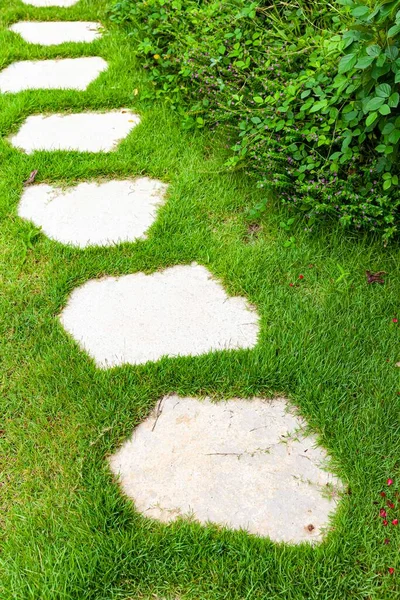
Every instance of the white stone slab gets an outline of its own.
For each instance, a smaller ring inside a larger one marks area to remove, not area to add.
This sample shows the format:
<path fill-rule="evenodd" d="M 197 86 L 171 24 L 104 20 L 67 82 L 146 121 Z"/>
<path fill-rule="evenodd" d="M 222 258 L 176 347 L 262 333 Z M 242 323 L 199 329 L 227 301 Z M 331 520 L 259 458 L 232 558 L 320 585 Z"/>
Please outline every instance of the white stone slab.
<path fill-rule="evenodd" d="M 82 22 L 78 21 L 68 22 L 36 22 L 26 21 L 13 24 L 9 29 L 13 32 L 19 34 L 26 42 L 34 44 L 39 44 L 44 46 L 57 45 L 68 42 L 83 42 L 90 43 L 101 36 L 100 30 L 101 24 L 93 22 Z"/>
<path fill-rule="evenodd" d="M 157 209 L 163 199 L 167 186 L 159 181 L 147 178 L 140 178 L 135 180 L 81 183 L 65 190 L 44 184 L 30 186 L 25 189 L 18 210 L 18 215 L 35 223 L 49 237 L 65 244 L 71 244 L 82 248 L 88 246 L 108 246 L 120 242 L 130 242 L 145 238 L 145 233 L 155 220 Z"/>
<path fill-rule="evenodd" d="M 79 1 L 77 0 L 22 0 L 23 3 L 29 5 L 37 7 L 71 7 Z"/>
<path fill-rule="evenodd" d="M 86 90 L 89 84 L 93 82 L 99 75 L 99 74 L 107 69 L 107 62 L 99 57 L 82 57 L 80 58 L 64 59 L 33 61 L 24 61 L 13 63 L 0 72 L 0 91 L 3 93 L 7 92 L 16 93 L 26 90 L 49 89 L 57 89 Z"/>
<path fill-rule="evenodd" d="M 130 132 L 140 121 L 139 116 L 126 109 L 120 109 L 102 113 L 92 112 L 69 114 L 37 115 L 28 117 L 17 134 L 11 137 L 10 141 L 14 146 L 23 150 L 29 154 L 37 150 L 75 150 L 83 152 L 108 152 L 116 149 L 119 142 L 127 136 Z"/>
<path fill-rule="evenodd" d="M 243 298 L 227 296 L 221 285 L 213 279 L 207 269 L 196 264 L 184 266 L 180 265 L 149 275 L 138 273 L 116 278 L 112 277 L 89 281 L 74 291 L 60 317 L 65 328 L 101 367 L 106 368 L 124 364 L 143 364 L 149 361 L 155 361 L 164 356 L 194 356 L 217 350 L 251 348 L 255 346 L 259 329 L 257 314 Z"/>
<path fill-rule="evenodd" d="M 120 480 L 123 491 L 134 500 L 136 509 L 145 515 L 166 522 L 172 521 L 179 517 L 191 517 L 204 524 L 210 522 L 287 542 L 320 541 L 329 521 L 329 515 L 336 506 L 340 482 L 325 470 L 327 458 L 325 451 L 317 447 L 315 438 L 303 434 L 304 422 L 288 409 L 284 399 L 267 400 L 255 399 L 249 401 L 238 399 L 216 403 L 206 400 L 168 396 L 163 398 L 150 416 L 134 430 L 133 436 L 110 459 L 111 470 Z"/>

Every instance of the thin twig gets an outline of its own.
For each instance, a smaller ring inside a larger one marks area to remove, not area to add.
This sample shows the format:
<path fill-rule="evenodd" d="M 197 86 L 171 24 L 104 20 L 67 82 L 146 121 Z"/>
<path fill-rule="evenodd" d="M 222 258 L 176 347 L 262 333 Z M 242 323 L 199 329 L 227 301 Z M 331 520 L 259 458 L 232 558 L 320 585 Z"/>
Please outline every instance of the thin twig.
<path fill-rule="evenodd" d="M 162 406 L 163 398 L 161 398 L 158 404 L 157 409 L 156 417 L 151 431 L 153 432 L 157 424 L 159 418 L 162 412 Z"/>

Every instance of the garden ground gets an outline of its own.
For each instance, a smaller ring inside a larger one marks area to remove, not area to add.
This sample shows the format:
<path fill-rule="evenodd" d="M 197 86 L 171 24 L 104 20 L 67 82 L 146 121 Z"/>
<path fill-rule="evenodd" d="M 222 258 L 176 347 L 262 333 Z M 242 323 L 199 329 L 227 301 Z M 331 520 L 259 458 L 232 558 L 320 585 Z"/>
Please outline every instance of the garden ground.
<path fill-rule="evenodd" d="M 0 597 L 26 600 L 143 598 L 260 599 L 390 599 L 398 594 L 399 529 L 390 522 L 400 514 L 399 401 L 399 250 L 395 244 L 383 249 L 381 241 L 331 228 L 306 231 L 301 223 L 287 224 L 289 216 L 271 200 L 260 224 L 249 223 L 247 209 L 261 194 L 243 174 L 225 172 L 226 140 L 221 132 L 185 132 L 166 106 L 141 103 L 137 91 L 147 85 L 146 76 L 133 57 L 130 39 L 106 21 L 106 2 L 85 0 L 67 9 L 30 7 L 14 0 L 0 14 L 0 68 L 21 60 L 94 55 L 104 58 L 110 66 L 86 91 L 39 90 L 0 95 L 0 262 L 1 508 Z M 316 546 L 279 544 L 247 534 L 181 520 L 167 525 L 146 519 L 134 511 L 113 480 L 106 460 L 166 394 L 220 399 L 285 396 L 297 407 L 330 455 L 333 468 L 346 487 L 325 542 Z M 157 270 L 197 261 L 222 281 L 228 294 L 244 297 L 258 308 L 261 329 L 255 349 L 161 360 L 153 363 L 102 370 L 67 336 L 57 318 L 73 290 L 90 279 Z M 57 243 L 16 215 L 24 181 L 37 169 L 36 182 L 60 185 L 97 178 L 122 178 L 146 175 L 169 183 L 168 198 L 146 240 L 104 248 L 79 249 Z M 113 153 L 37 152 L 26 156 L 7 140 L 34 113 L 115 109 L 126 107 L 141 115 L 141 122 Z M 107 26 L 102 38 L 91 43 L 43 47 L 25 43 L 7 28 L 18 20 L 97 20 Z M 365 271 L 386 271 L 384 285 L 368 284 Z M 391 518 L 385 527 L 379 510 L 385 507 Z"/>

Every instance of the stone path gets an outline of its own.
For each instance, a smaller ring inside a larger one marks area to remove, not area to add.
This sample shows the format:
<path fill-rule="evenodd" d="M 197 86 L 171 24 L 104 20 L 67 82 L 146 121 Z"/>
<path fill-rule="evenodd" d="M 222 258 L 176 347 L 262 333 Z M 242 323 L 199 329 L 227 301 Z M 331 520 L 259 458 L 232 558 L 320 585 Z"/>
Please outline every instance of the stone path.
<path fill-rule="evenodd" d="M 295 543 L 322 539 L 322 531 L 336 502 L 339 482 L 324 469 L 327 454 L 315 446 L 316 439 L 303 433 L 305 423 L 289 411 L 284 399 L 268 401 L 259 398 L 249 401 L 238 399 L 216 403 L 206 400 L 169 396 L 162 399 L 149 417 L 137 427 L 131 440 L 127 441 L 110 459 L 111 470 L 120 478 L 124 492 L 134 500 L 136 508 L 147 516 L 167 522 L 182 516 L 193 516 L 202 523 L 211 522 L 269 537 L 275 540 Z"/>
<path fill-rule="evenodd" d="M 42 184 L 27 187 L 24 192 L 18 210 L 19 216 L 29 220 L 42 229 L 44 233 L 54 240 L 83 248 L 89 246 L 109 246 L 122 242 L 133 242 L 138 239 L 145 239 L 147 231 L 156 218 L 158 208 L 163 201 L 167 186 L 159 181 L 147 178 L 139 178 L 135 180 L 81 183 L 75 186 L 64 189 Z"/>
<path fill-rule="evenodd" d="M 101 57 L 85 57 L 81 58 L 34 61 L 23 61 L 11 64 L 7 68 L 0 72 L 0 92 L 7 92 L 16 93 L 26 90 L 51 89 L 61 89 L 86 90 L 89 84 L 93 82 L 101 73 L 107 69 L 107 63 Z"/>
<path fill-rule="evenodd" d="M 116 149 L 119 142 L 127 136 L 130 132 L 141 121 L 138 116 L 127 109 L 122 109 L 102 113 L 92 112 L 68 114 L 36 115 L 28 117 L 17 134 L 10 138 L 12 145 L 23 150 L 29 154 L 37 150 L 74 150 L 82 152 L 108 152 Z"/>
<path fill-rule="evenodd" d="M 78 2 L 78 0 L 22 0 L 23 3 L 29 5 L 37 7 L 65 7 L 67 8 L 72 6 Z"/>
<path fill-rule="evenodd" d="M 81 42 L 90 43 L 101 36 L 99 23 L 91 22 L 19 22 L 12 25 L 9 29 L 13 32 L 20 35 L 26 42 L 34 44 L 39 44 L 43 46 L 58 45 L 68 42 Z"/>
<path fill-rule="evenodd" d="M 211 522 L 285 542 L 320 541 L 336 503 L 340 482 L 325 470 L 326 453 L 317 446 L 316 438 L 303 434 L 304 422 L 291 411 L 284 399 L 230 399 L 224 402 L 168 396 L 159 401 L 151 415 L 134 431 L 133 436 L 110 459 L 110 466 L 126 494 L 133 499 L 136 509 L 153 518 L 168 522 L 180 516 L 189 516 L 203 523 Z M 204 266 L 195 264 L 178 265 L 150 274 L 138 273 L 92 280 L 73 291 L 59 319 L 64 328 L 101 369 L 126 364 L 139 365 L 165 357 L 196 356 L 211 352 L 255 348 L 260 328 L 258 313 L 244 298 L 230 297 Z M 35 223 L 53 240 L 84 249 L 88 246 L 105 246 L 142 239 L 156 218 L 167 188 L 165 183 L 144 177 L 138 179 L 78 182 L 65 189 L 45 184 L 32 185 L 24 190 L 18 209 L 19 216 Z M 47 151 L 111 152 L 140 122 L 140 117 L 126 108 L 111 111 L 29 116 L 9 142 L 24 152 Z M 16 93 L 29 89 L 67 89 L 84 90 L 108 65 L 100 56 L 74 59 L 15 62 L 0 73 L 0 91 Z M 89 42 L 99 37 L 99 23 L 67 22 L 20 22 L 9 28 L 30 43 L 54 46 L 69 41 Z M 72 6 L 78 0 L 22 0 L 34 6 Z"/>
<path fill-rule="evenodd" d="M 258 329 L 258 316 L 242 298 L 229 298 L 220 284 L 211 278 L 211 274 L 202 266 L 194 264 L 190 266 L 179 265 L 150 275 L 138 273 L 117 278 L 111 277 L 90 281 L 74 291 L 61 315 L 61 322 L 65 328 L 95 360 L 99 367 L 107 368 L 124 364 L 144 364 L 149 361 L 155 361 L 165 356 L 197 356 L 211 351 L 254 347 L 257 341 Z"/>

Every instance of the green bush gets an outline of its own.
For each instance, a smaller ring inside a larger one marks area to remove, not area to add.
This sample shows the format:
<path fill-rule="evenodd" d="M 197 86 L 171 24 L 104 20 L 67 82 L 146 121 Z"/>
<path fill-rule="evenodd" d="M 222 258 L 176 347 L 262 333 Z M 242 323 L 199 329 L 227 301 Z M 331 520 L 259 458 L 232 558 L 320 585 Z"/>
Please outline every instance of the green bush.
<path fill-rule="evenodd" d="M 323 2 L 226 0 L 123 0 L 113 5 L 110 19 L 128 27 L 137 53 L 148 70 L 154 89 L 144 95 L 151 99 L 162 97 L 181 115 L 184 128 L 224 125 L 229 128 L 234 140 L 227 166 L 231 168 L 244 168 L 267 193 L 270 189 L 286 204 L 303 212 L 309 229 L 317 219 L 334 217 L 345 226 L 379 232 L 385 241 L 398 235 L 400 206 L 397 157 L 400 140 L 400 116 L 398 86 L 400 79 L 399 35 L 400 31 L 400 0 L 385 1 L 376 7 L 345 0 L 330 5 Z"/>

